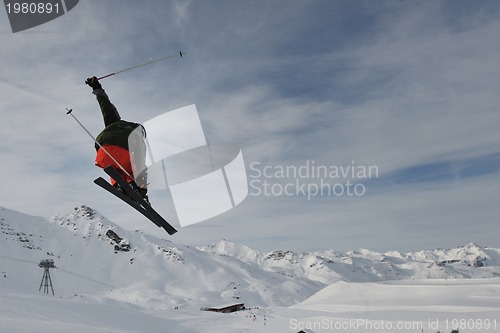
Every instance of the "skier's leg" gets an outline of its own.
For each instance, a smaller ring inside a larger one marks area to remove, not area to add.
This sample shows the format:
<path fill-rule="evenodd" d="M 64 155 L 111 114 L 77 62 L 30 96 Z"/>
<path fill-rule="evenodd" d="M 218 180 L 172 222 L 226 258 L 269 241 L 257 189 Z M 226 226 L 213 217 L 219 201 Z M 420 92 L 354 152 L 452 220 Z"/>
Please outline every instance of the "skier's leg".
<path fill-rule="evenodd" d="M 96 156 L 95 165 L 101 168 L 104 168 L 108 166 L 113 166 L 128 183 L 134 180 L 128 175 L 133 175 L 129 152 L 125 149 L 121 147 L 113 145 L 108 145 L 99 149 Z M 114 179 L 111 178 L 111 184 L 113 185 L 116 183 Z M 113 160 L 109 155 L 113 156 L 114 160 Z"/>

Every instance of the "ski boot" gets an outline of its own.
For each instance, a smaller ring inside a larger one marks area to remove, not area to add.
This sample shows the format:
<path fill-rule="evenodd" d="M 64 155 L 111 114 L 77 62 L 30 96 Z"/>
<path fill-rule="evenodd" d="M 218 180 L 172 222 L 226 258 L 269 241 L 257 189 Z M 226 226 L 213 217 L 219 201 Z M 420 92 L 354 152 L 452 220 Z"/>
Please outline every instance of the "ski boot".
<path fill-rule="evenodd" d="M 140 195 L 148 205 L 151 205 L 147 194 L 147 188 L 142 188 L 138 186 L 135 182 L 136 181 L 132 181 L 128 183 L 132 189 Z M 124 194 L 129 197 L 130 197 L 127 192 L 128 191 L 123 190 L 121 186 L 117 183 L 116 182 L 113 186 L 120 192 Z"/>

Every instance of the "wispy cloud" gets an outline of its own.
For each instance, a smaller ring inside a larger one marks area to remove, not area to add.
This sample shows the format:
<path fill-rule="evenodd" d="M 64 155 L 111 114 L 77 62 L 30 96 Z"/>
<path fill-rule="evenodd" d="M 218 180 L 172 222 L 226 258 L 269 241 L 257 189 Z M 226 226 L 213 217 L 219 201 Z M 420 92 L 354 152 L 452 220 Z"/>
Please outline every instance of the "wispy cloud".
<path fill-rule="evenodd" d="M 300 165 L 311 159 L 322 165 L 376 165 L 381 173 L 377 179 L 366 181 L 367 195 L 360 198 L 317 197 L 312 201 L 300 196 L 250 197 L 233 211 L 178 233 L 177 239 L 198 244 L 225 237 L 270 248 L 275 246 L 300 249 L 369 247 L 373 249 L 437 247 L 472 241 L 492 243 L 493 221 L 498 214 L 499 136 L 500 41 L 497 37 L 500 26 L 500 6 L 494 2 L 441 1 L 421 3 L 382 1 L 219 1 L 215 3 L 188 1 L 89 1 L 80 2 L 71 12 L 42 26 L 17 34 L 8 33 L 8 25 L 1 28 L 2 48 L 0 52 L 4 66 L 0 67 L 1 113 L 0 171 L 4 176 L 0 204 L 34 214 L 51 215 L 85 202 L 123 225 L 159 232 L 138 216 L 131 217 L 126 207 L 95 187 L 91 180 L 102 174 L 93 165 L 94 150 L 91 140 L 65 113 L 65 107 L 73 108 L 76 116 L 96 135 L 103 127 L 95 99 L 83 81 L 87 76 L 105 74 L 154 58 L 185 50 L 186 57 L 134 71 L 103 81 L 103 85 L 125 119 L 142 122 L 175 108 L 196 103 L 209 141 L 227 141 L 240 144 L 248 167 L 253 161 L 268 165 Z M 431 227 L 442 233 L 453 229 L 448 239 L 432 234 Z"/>

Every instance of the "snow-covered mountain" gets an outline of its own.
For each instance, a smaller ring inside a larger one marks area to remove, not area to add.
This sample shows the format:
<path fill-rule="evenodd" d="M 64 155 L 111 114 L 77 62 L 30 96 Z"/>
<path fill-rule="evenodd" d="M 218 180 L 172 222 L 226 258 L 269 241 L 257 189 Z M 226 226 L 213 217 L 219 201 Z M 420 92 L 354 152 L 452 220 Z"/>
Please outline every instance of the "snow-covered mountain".
<path fill-rule="evenodd" d="M 441 249 L 411 253 L 388 252 L 383 254 L 366 250 L 360 250 L 343 253 L 328 251 L 312 253 L 297 253 L 290 251 L 259 252 L 246 246 L 223 240 L 215 244 L 200 248 L 174 243 L 169 240 L 158 239 L 138 231 L 124 230 L 89 207 L 81 206 L 65 214 L 48 219 L 30 216 L 4 208 L 0 209 L 0 229 L 4 239 L 0 244 L 0 269 L 2 276 L 1 283 L 17 288 L 36 290 L 43 271 L 37 265 L 42 259 L 53 259 L 57 268 L 53 273 L 53 283 L 59 295 L 105 294 L 112 298 L 125 300 L 129 297 L 143 299 L 145 304 L 155 308 L 192 305 L 196 307 L 235 302 L 243 302 L 252 306 L 289 306 L 304 300 L 326 286 L 338 281 L 355 282 L 369 282 L 393 280 L 433 278 L 444 279 L 469 278 L 488 278 L 500 276 L 500 249 L 484 248 L 473 244 L 446 250 Z"/>
<path fill-rule="evenodd" d="M 250 265 L 254 265 L 268 271 L 276 272 L 286 276 L 298 278 L 303 278 L 329 285 L 337 281 L 360 282 L 368 282 L 409 279 L 444 279 L 500 277 L 500 249 L 481 247 L 473 243 L 452 249 L 442 249 L 422 251 L 410 253 L 400 253 L 395 251 L 380 253 L 364 249 L 344 253 L 333 251 L 324 251 L 312 253 L 297 253 L 290 251 L 259 252 L 242 245 L 225 241 L 221 241 L 215 244 L 202 248 L 204 252 L 235 258 Z"/>
<path fill-rule="evenodd" d="M 52 274 L 53 284 L 59 295 L 71 295 L 104 294 L 113 299 L 122 300 L 133 297 L 135 302 L 142 299 L 145 306 L 156 308 L 172 308 L 176 306 L 187 306 L 202 307 L 244 301 L 249 305 L 291 305 L 309 296 L 323 287 L 322 283 L 311 281 L 304 277 L 296 278 L 261 269 L 257 266 L 244 263 L 238 259 L 209 253 L 193 247 L 155 238 L 138 231 L 124 230 L 90 208 L 81 206 L 66 214 L 49 219 L 29 216 L 5 209 L 0 209 L 0 229 L 4 239 L 0 244 L 0 270 L 4 276 L 0 283 L 7 283 L 14 288 L 30 289 L 36 291 L 43 272 L 37 265 L 43 259 L 53 259 L 56 267 Z"/>
<path fill-rule="evenodd" d="M 379 253 L 363 249 L 349 252 L 323 251 L 312 253 L 297 253 L 290 251 L 261 252 L 243 245 L 223 240 L 218 243 L 199 248 L 156 238 L 138 231 L 124 230 L 89 207 L 80 206 L 69 212 L 49 219 L 32 216 L 0 207 L 0 295 L 7 300 L 0 305 L 0 327 L 9 327 L 13 332 L 54 330 L 66 331 L 129 332 L 142 331 L 141 325 L 135 324 L 138 320 L 147 321 L 151 332 L 163 332 L 163 325 L 172 325 L 179 332 L 197 332 L 208 326 L 222 332 L 275 332 L 267 323 L 266 317 L 281 328 L 307 328 L 289 318 L 300 318 L 306 311 L 332 311 L 330 316 L 342 319 L 365 315 L 369 304 L 385 304 L 390 294 L 390 304 L 373 312 L 389 319 L 401 303 L 405 303 L 410 314 L 416 309 L 413 300 L 400 295 L 410 295 L 422 305 L 421 309 L 430 309 L 433 304 L 452 304 L 458 290 L 463 290 L 462 301 L 475 307 L 453 308 L 448 312 L 461 311 L 479 313 L 486 310 L 496 318 L 500 294 L 500 250 L 471 244 L 451 249 L 430 250 L 410 253 L 389 252 Z M 203 307 L 217 306 L 231 303 L 241 303 L 253 308 L 252 321 L 246 319 L 250 314 L 222 318 L 198 311 Z M 50 270 L 56 298 L 45 298 L 39 289 L 43 271 L 39 266 L 40 260 L 53 259 L 56 268 Z M 255 314 L 259 314 L 261 326 L 255 327 Z M 121 318 L 120 329 L 113 318 Z M 183 326 L 189 317 L 189 330 Z M 112 317 L 99 315 L 107 311 Z M 98 317 L 99 328 L 93 327 Z M 422 316 L 432 317 L 430 311 Z"/>

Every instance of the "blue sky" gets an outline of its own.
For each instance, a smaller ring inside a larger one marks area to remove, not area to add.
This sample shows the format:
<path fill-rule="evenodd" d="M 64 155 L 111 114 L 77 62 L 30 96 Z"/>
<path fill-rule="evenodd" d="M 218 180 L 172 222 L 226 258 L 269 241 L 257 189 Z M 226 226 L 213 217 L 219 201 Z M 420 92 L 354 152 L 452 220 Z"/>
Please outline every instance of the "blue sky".
<path fill-rule="evenodd" d="M 164 112 L 195 103 L 209 142 L 233 142 L 241 147 L 247 168 L 256 161 L 261 166 L 300 166 L 311 160 L 324 167 L 376 166 L 380 172 L 375 179 L 350 179 L 365 186 L 363 196 L 329 195 L 251 195 L 236 208 L 208 221 L 181 230 L 172 240 L 200 246 L 225 238 L 260 249 L 289 249 L 300 251 L 367 248 L 382 251 L 450 247 L 471 242 L 499 247 L 500 185 L 500 59 L 500 4 L 496 1 L 163 1 L 85 0 L 64 16 L 35 28 L 12 34 L 5 11 L 0 10 L 1 65 L 0 70 L 1 112 L 0 170 L 4 176 L 0 198 L 0 205 L 35 215 L 52 216 L 86 203 L 120 225 L 164 237 L 168 236 L 91 182 L 103 173 L 93 166 L 94 148 L 88 137 L 64 111 L 73 107 L 76 116 L 96 135 L 103 127 L 95 99 L 83 81 L 90 75 L 101 75 L 183 50 L 186 57 L 152 65 L 103 80 L 103 86 L 126 120 L 144 122 Z M 292 183 L 318 185 L 319 179 L 275 179 L 268 179 L 276 188 Z M 323 181 L 331 185 L 349 180 L 329 178 Z"/>

